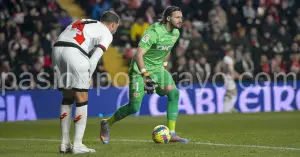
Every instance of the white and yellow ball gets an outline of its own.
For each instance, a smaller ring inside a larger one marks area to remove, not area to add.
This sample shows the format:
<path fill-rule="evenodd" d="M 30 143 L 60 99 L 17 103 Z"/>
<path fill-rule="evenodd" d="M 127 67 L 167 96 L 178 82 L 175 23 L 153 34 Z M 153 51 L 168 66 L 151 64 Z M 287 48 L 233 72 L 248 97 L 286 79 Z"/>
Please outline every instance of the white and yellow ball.
<path fill-rule="evenodd" d="M 168 128 L 169 127 L 167 127 L 163 125 L 159 125 L 155 127 L 152 133 L 152 138 L 155 143 L 168 143 L 171 138 L 170 132 Z"/>

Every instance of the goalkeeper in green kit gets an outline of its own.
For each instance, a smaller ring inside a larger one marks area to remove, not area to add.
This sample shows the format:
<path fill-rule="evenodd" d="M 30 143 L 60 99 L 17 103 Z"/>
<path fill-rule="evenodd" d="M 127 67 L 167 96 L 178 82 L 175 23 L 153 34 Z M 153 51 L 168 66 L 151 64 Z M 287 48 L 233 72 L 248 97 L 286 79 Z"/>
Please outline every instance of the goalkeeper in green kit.
<path fill-rule="evenodd" d="M 104 144 L 108 144 L 110 139 L 109 136 L 110 126 L 129 115 L 136 113 L 140 109 L 142 100 L 145 93 L 150 94 L 156 93 L 161 96 L 168 96 L 167 115 L 167 126 L 170 130 L 171 136 L 170 142 L 182 142 L 186 143 L 189 141 L 176 135 L 175 130 L 176 121 L 178 114 L 178 110 L 179 92 L 174 82 L 170 73 L 166 69 L 169 53 L 179 37 L 180 33 L 178 29 L 180 29 L 182 24 L 182 13 L 180 8 L 173 6 L 167 7 L 163 13 L 162 21 L 158 23 L 155 23 L 148 27 L 142 39 L 140 40 L 137 52 L 132 60 L 130 67 L 129 74 L 130 81 L 129 86 L 129 103 L 121 107 L 110 117 L 101 121 L 101 125 L 100 136 L 101 140 Z"/>

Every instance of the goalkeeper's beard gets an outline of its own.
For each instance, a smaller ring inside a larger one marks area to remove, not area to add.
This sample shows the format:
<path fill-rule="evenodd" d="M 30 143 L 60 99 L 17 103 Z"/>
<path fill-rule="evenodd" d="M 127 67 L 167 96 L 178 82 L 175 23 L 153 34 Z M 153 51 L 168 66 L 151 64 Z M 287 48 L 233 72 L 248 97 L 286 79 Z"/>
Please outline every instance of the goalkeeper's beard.
<path fill-rule="evenodd" d="M 177 24 L 179 25 L 177 26 L 178 25 L 171 23 L 173 22 L 169 22 L 170 25 L 173 30 L 175 28 L 180 29 L 182 25 L 181 26 L 181 22 Z"/>

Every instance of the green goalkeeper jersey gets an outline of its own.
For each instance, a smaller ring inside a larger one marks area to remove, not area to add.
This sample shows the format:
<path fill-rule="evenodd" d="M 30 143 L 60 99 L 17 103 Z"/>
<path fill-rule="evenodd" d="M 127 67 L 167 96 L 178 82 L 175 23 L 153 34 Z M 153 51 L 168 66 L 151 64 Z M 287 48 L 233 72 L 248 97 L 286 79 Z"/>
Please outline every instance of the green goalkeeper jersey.
<path fill-rule="evenodd" d="M 179 30 L 174 28 L 172 32 L 168 32 L 164 24 L 156 23 L 155 23 L 148 27 L 138 45 L 147 51 L 145 55 L 143 57 L 146 71 L 153 71 L 157 69 L 159 69 L 163 67 L 163 63 L 166 55 L 170 52 L 180 35 Z M 135 60 L 133 59 L 131 62 L 130 68 L 130 72 L 136 73 L 140 73 L 139 69 Z"/>

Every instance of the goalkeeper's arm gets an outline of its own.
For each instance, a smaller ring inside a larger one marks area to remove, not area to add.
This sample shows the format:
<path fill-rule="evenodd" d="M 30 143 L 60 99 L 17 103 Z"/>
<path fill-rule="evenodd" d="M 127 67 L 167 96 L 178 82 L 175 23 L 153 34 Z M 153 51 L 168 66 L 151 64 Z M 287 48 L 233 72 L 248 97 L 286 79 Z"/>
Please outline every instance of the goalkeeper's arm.
<path fill-rule="evenodd" d="M 170 55 L 170 52 L 168 52 L 168 53 L 165 57 L 163 64 L 164 67 L 167 71 L 168 67 L 168 63 Z"/>
<path fill-rule="evenodd" d="M 138 47 L 137 52 L 134 57 L 135 60 L 138 66 L 138 67 L 144 78 L 145 87 L 144 85 L 145 91 L 149 94 L 153 94 L 155 91 L 155 82 L 150 78 L 150 74 L 146 71 L 144 64 L 144 61 L 143 56 L 147 51 L 144 49 L 140 47 Z"/>
<path fill-rule="evenodd" d="M 137 51 L 134 57 L 134 61 L 135 60 L 140 71 L 143 75 L 148 75 L 149 77 L 149 75 L 145 68 L 144 61 L 143 57 L 144 55 L 147 51 L 141 47 L 138 47 Z"/>

